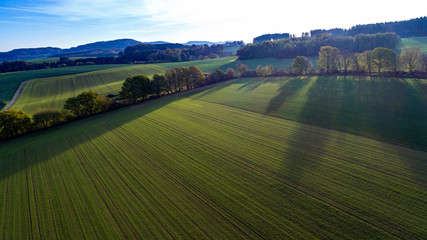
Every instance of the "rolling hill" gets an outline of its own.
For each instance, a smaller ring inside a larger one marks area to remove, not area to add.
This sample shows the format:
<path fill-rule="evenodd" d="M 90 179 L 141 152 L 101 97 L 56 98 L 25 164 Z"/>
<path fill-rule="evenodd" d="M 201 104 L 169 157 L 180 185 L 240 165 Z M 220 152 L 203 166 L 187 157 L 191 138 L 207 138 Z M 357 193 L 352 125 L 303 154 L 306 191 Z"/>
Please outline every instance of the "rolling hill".
<path fill-rule="evenodd" d="M 37 70 L 5 73 L 0 74 L 0 108 L 3 108 L 12 98 L 15 92 L 21 83 L 28 80 L 48 77 L 65 75 L 74 74 L 93 71 L 105 69 L 118 68 L 123 67 L 128 65 L 121 65 L 118 64 L 114 65 L 91 65 L 71 67 L 58 68 Z"/>
<path fill-rule="evenodd" d="M 168 96 L 0 143 L 0 222 L 4 239 L 70 239 L 121 239 L 125 238 L 198 239 L 242 239 L 246 238 L 267 239 L 402 239 L 424 239 L 427 235 L 426 208 L 427 152 L 412 149 L 330 129 L 300 123 L 282 118 L 292 114 L 312 119 L 329 119 L 340 124 L 338 114 L 358 112 L 351 99 L 365 107 L 380 104 L 369 100 L 369 92 L 357 99 L 352 95 L 353 83 L 359 85 L 358 79 L 331 79 L 270 78 L 266 79 L 239 79 L 185 94 Z M 379 83 L 365 86 L 359 90 L 398 87 L 390 81 L 372 79 L 363 81 Z M 330 105 L 335 95 L 348 99 L 344 105 Z M 351 96 L 345 97 L 331 84 L 342 80 L 338 87 L 349 92 Z M 316 105 L 328 108 L 310 113 Z M 394 99 L 394 93 L 382 97 Z M 322 113 L 332 114 L 331 118 L 325 118 Z M 386 105 L 397 110 L 398 106 Z M 241 102 L 251 99 L 246 105 Z M 409 98 L 417 96 L 415 92 Z"/>
<path fill-rule="evenodd" d="M 11 109 L 15 109 L 24 110 L 25 112 L 32 113 L 43 108 L 62 108 L 64 103 L 67 98 L 77 95 L 84 91 L 91 89 L 104 95 L 113 94 L 118 94 L 121 88 L 123 82 L 126 78 L 143 74 L 151 77 L 154 73 L 164 73 L 168 68 L 172 68 L 176 66 L 185 66 L 196 65 L 203 71 L 207 73 L 211 72 L 223 65 L 234 62 L 236 58 L 231 57 L 229 58 L 220 58 L 207 60 L 184 62 L 155 64 L 133 65 L 128 65 L 125 67 L 110 69 L 95 71 L 79 74 L 55 77 L 38 79 L 28 82 L 16 102 L 12 105 Z"/>
<path fill-rule="evenodd" d="M 427 53 L 427 37 L 415 37 L 411 38 L 402 38 L 401 42 L 399 46 L 399 50 L 401 51 L 402 49 L 409 48 L 420 48 L 423 53 Z"/>
<path fill-rule="evenodd" d="M 7 52 L 0 52 L 0 62 L 6 61 L 29 60 L 63 56 L 72 57 L 80 57 L 84 56 L 86 57 L 109 56 L 116 56 L 119 52 L 124 50 L 126 47 L 134 45 L 141 44 L 141 42 L 131 39 L 117 39 L 119 40 L 103 41 L 81 45 L 67 49 L 55 48 L 50 47 L 44 48 L 39 48 L 17 49 Z"/>
<path fill-rule="evenodd" d="M 219 85 L 201 93 L 193 92 L 190 98 L 216 103 L 282 118 L 342 131 L 416 148 L 427 151 L 427 113 L 421 109 L 427 109 L 427 79 L 368 78 L 364 77 L 332 77 L 299 77 L 295 78 L 283 77 L 241 79 Z"/>

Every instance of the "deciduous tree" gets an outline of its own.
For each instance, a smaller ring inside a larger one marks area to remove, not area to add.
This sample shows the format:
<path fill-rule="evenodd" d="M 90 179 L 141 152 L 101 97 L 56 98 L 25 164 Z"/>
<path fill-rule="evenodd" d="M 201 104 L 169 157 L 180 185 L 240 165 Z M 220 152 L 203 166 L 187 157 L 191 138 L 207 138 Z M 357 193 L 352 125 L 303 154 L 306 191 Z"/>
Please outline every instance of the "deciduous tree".
<path fill-rule="evenodd" d="M 237 77 L 235 70 L 231 68 L 228 68 L 226 72 L 227 79 L 230 80 L 228 79 L 233 79 Z"/>
<path fill-rule="evenodd" d="M 47 127 L 61 123 L 66 121 L 69 115 L 67 111 L 68 110 L 50 109 L 43 109 L 33 114 L 34 125 L 37 127 Z"/>
<path fill-rule="evenodd" d="M 93 91 L 86 91 L 75 97 L 70 98 L 65 101 L 64 109 L 69 110 L 74 114 L 79 117 L 94 115 L 94 114 L 105 111 L 108 109 L 110 102 L 109 98 L 106 98 L 98 93 Z"/>
<path fill-rule="evenodd" d="M 167 83 L 165 75 L 161 74 L 154 74 L 152 80 L 153 92 L 159 97 L 161 93 L 167 90 Z"/>
<path fill-rule="evenodd" d="M 400 57 L 400 59 L 405 69 L 409 70 L 410 73 L 413 73 L 418 66 L 420 65 L 421 61 L 421 50 L 418 48 L 413 48 L 409 49 L 405 49 L 401 52 Z"/>
<path fill-rule="evenodd" d="M 378 69 L 378 73 L 381 73 L 381 70 L 386 67 L 392 67 L 393 61 L 396 56 L 395 52 L 393 50 L 386 48 L 381 47 L 377 47 L 372 51 L 371 58 L 373 63 Z"/>
<path fill-rule="evenodd" d="M 31 124 L 31 119 L 29 115 L 22 111 L 12 110 L 5 110 L 1 112 L 0 113 L 0 132 L 3 137 L 10 137 L 27 132 L 30 128 Z"/>
<path fill-rule="evenodd" d="M 324 46 L 320 48 L 319 55 L 319 59 L 317 63 L 328 75 L 337 71 L 339 58 L 340 51 L 338 48 L 329 46 Z"/>
<path fill-rule="evenodd" d="M 182 71 L 186 77 L 188 83 L 189 81 L 189 84 L 187 84 L 187 90 L 195 87 L 199 87 L 205 85 L 206 83 L 206 78 L 202 71 L 197 67 L 195 66 L 190 66 Z"/>
<path fill-rule="evenodd" d="M 293 60 L 292 65 L 292 67 L 295 73 L 299 75 L 303 75 L 305 71 L 307 74 L 307 68 L 308 70 L 309 63 L 306 57 L 302 56 L 298 56 Z"/>

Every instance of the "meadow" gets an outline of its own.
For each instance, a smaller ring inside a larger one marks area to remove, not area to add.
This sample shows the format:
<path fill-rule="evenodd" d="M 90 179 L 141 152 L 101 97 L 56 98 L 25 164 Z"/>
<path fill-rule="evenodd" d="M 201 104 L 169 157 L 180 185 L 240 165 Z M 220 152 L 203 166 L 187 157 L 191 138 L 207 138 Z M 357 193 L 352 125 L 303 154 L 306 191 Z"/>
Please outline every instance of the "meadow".
<path fill-rule="evenodd" d="M 192 96 L 184 95 L 168 96 L 0 143 L 0 236 L 4 239 L 121 239 L 125 238 L 150 239 L 241 239 L 245 238 L 268 239 L 425 239 L 427 235 L 426 209 L 427 153 L 359 136 L 266 115 L 257 105 L 244 109 L 207 101 L 201 95 L 211 96 L 221 88 L 226 89 L 233 85 L 244 84 L 242 79 L 210 88 L 206 88 Z M 238 99 L 228 94 L 221 98 Z"/>
<path fill-rule="evenodd" d="M 73 74 L 55 77 L 43 78 L 38 78 L 27 83 L 23 89 L 19 97 L 12 106 L 11 109 L 22 110 L 30 114 L 44 108 L 62 108 L 65 100 L 82 92 L 88 90 L 93 90 L 105 95 L 111 94 L 115 95 L 119 93 L 123 82 L 126 78 L 142 74 L 150 76 L 156 73 L 163 73 L 168 69 L 175 67 L 189 66 L 194 65 L 200 68 L 203 72 L 208 73 L 212 72 L 216 69 L 221 69 L 225 71 L 229 68 L 236 69 L 237 57 L 228 57 L 226 58 L 220 58 L 205 60 L 154 64 L 132 65 L 118 65 L 121 66 L 113 69 L 106 69 L 102 71 L 95 71 L 79 74 Z M 259 64 L 263 66 L 270 65 L 279 68 L 287 68 L 292 66 L 292 59 L 257 59 L 255 60 L 243 60 L 242 62 L 252 69 L 256 69 Z M 14 92 L 10 91 L 10 98 L 5 98 L 8 102 L 12 97 Z M 26 75 L 31 76 L 31 72 L 22 72 Z M 311 60 L 316 62 L 316 57 Z M 14 79 L 18 76 L 15 72 Z M 102 67 L 108 65 L 98 65 Z"/>
<path fill-rule="evenodd" d="M 21 83 L 27 80 L 56 76 L 66 75 L 101 70 L 106 69 L 119 68 L 128 65 L 122 65 L 118 64 L 116 65 L 89 65 L 72 67 L 68 67 L 58 68 L 27 71 L 4 73 L 0 74 L 0 108 L 3 108 L 12 98 L 15 92 Z"/>
<path fill-rule="evenodd" d="M 187 96 L 196 99 L 216 103 L 273 116 L 356 134 L 427 151 L 427 118 L 427 79 L 372 78 L 366 77 L 340 77 L 336 76 L 324 77 L 318 77 L 279 77 L 240 79 L 220 84 L 205 91 L 193 92 Z"/>
<path fill-rule="evenodd" d="M 211 72 L 223 65 L 236 60 L 235 56 L 227 58 L 221 58 L 197 61 L 171 63 L 151 64 L 127 65 L 123 67 L 98 71 L 94 71 L 80 74 L 75 74 L 63 76 L 47 78 L 41 78 L 28 82 L 23 89 L 19 97 L 12 106 L 11 109 L 15 109 L 22 110 L 28 113 L 33 113 L 44 108 L 62 108 L 66 100 L 79 94 L 84 91 L 91 90 L 98 92 L 105 96 L 109 94 L 118 94 L 125 79 L 134 76 L 143 74 L 150 77 L 156 73 L 163 73 L 168 69 L 177 66 L 188 66 L 193 65 L 197 66 L 203 71 L 207 73 Z"/>
<path fill-rule="evenodd" d="M 73 97 L 84 91 L 91 90 L 95 91 L 105 96 L 109 94 L 118 94 L 125 79 L 132 76 L 144 74 L 150 77 L 156 73 L 162 73 L 167 69 L 156 65 L 129 65 L 126 67 L 118 68 L 64 76 L 38 79 L 28 82 L 23 89 L 20 95 L 10 109 L 15 109 L 22 110 L 30 114 L 44 108 L 53 108 L 62 109 L 65 102 L 68 98 Z"/>
<path fill-rule="evenodd" d="M 44 63 L 42 62 L 53 63 L 58 62 L 60 59 L 60 57 L 48 57 L 50 58 L 45 58 L 30 60 L 27 62 L 36 63 Z M 85 58 L 92 58 L 90 57 L 69 57 L 69 59 L 74 60 Z"/>
<path fill-rule="evenodd" d="M 402 49 L 409 48 L 420 48 L 423 53 L 427 53 L 427 37 L 415 37 L 411 38 L 403 38 L 402 37 L 401 42 L 398 47 L 399 53 Z"/>

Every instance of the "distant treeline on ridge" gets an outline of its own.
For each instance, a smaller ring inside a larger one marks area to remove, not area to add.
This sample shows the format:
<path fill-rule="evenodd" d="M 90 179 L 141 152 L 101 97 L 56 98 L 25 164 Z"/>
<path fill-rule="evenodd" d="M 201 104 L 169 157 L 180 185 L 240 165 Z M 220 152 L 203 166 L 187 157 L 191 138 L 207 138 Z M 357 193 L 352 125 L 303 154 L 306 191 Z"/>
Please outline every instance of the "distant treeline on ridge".
<path fill-rule="evenodd" d="M 288 33 L 277 33 L 273 34 L 265 34 L 257 37 L 253 39 L 253 43 L 260 43 L 264 41 L 269 41 L 269 40 L 273 41 L 288 38 L 290 38 L 290 34 Z"/>
<path fill-rule="evenodd" d="M 50 62 L 34 63 L 23 61 L 5 61 L 0 64 L 0 73 L 41 69 L 83 65 L 104 64 L 118 64 L 141 63 L 151 63 L 176 62 L 209 59 L 228 56 L 232 53 L 224 53 L 224 46 L 239 46 L 243 44 L 242 40 L 234 42 L 228 42 L 224 44 L 210 45 L 194 45 L 174 44 L 170 43 L 166 44 L 142 44 L 126 47 L 124 51 L 117 56 L 89 58 L 71 59 L 67 57 L 60 57 L 57 62 Z"/>
<path fill-rule="evenodd" d="M 427 36 L 427 17 L 422 17 L 414 19 L 401 21 L 370 24 L 352 26 L 350 29 L 335 28 L 327 30 L 323 29 L 318 29 L 310 31 L 310 35 L 313 37 L 319 34 L 327 33 L 333 36 L 355 36 L 358 34 L 369 34 L 382 33 L 393 32 L 403 38 L 410 37 Z"/>
<path fill-rule="evenodd" d="M 330 46 L 351 52 L 356 52 L 360 53 L 368 50 L 372 50 L 377 47 L 382 47 L 391 49 L 395 49 L 400 41 L 400 37 L 394 33 L 379 33 L 375 34 L 359 34 L 355 36 L 333 36 L 326 34 L 318 35 L 314 37 L 288 38 L 275 41 L 266 41 L 259 43 L 246 45 L 238 50 L 237 55 L 241 59 L 277 58 L 293 58 L 297 56 L 317 56 L 319 51 L 322 46 Z"/>

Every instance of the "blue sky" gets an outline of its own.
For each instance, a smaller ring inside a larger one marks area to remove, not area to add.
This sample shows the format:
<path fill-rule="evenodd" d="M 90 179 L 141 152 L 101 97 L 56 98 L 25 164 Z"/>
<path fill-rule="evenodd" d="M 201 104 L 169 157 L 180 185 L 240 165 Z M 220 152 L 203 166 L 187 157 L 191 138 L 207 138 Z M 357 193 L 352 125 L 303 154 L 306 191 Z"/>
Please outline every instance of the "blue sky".
<path fill-rule="evenodd" d="M 18 48 L 44 47 L 48 46 L 65 48 L 96 41 L 103 41 L 124 38 L 131 38 L 141 41 L 154 41 L 185 42 L 193 40 L 219 41 L 232 40 L 242 40 L 249 42 L 256 36 L 267 33 L 276 33 L 289 32 L 299 36 L 302 32 L 318 28 L 349 27 L 360 24 L 410 19 L 427 15 L 427 4 L 425 0 L 385 1 L 362 0 L 356 1 L 342 1 L 332 0 L 314 1 L 308 0 L 304 1 L 268 0 L 257 1 L 243 0 L 184 0 L 178 1 L 164 0 L 21 0 L 0 0 L 0 51 L 7 51 Z"/>

